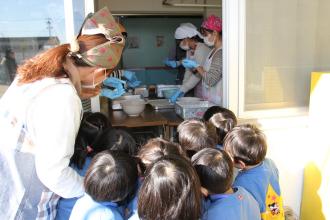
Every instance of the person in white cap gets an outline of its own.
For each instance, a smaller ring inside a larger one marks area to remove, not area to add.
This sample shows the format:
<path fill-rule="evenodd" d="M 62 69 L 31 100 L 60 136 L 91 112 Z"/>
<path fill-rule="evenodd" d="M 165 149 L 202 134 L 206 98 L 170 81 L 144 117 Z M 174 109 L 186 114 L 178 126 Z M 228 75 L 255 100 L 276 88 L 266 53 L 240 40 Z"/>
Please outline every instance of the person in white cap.
<path fill-rule="evenodd" d="M 180 44 L 180 48 L 186 51 L 186 58 L 194 60 L 201 65 L 203 65 L 209 52 L 210 52 L 210 48 L 203 43 L 202 36 L 194 25 L 190 23 L 182 23 L 176 30 L 174 35 L 176 40 L 181 40 Z M 200 82 L 201 78 L 198 74 L 194 74 L 189 68 L 186 68 L 184 75 L 182 86 L 180 88 L 170 99 L 171 102 L 176 102 L 178 98 L 182 97 L 185 93 L 192 89 Z M 168 66 L 175 68 L 181 65 L 181 61 L 167 60 L 164 63 Z M 197 95 L 199 91 L 195 91 Z"/>

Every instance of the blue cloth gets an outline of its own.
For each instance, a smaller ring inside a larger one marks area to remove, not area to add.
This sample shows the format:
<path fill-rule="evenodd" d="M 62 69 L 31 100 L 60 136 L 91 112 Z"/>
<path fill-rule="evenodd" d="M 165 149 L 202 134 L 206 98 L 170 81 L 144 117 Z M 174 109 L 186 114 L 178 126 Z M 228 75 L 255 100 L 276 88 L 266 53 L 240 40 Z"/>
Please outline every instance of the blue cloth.
<path fill-rule="evenodd" d="M 124 210 L 122 207 L 118 207 L 116 203 L 108 202 L 99 203 L 95 201 L 87 194 L 84 195 L 84 196 L 77 200 L 77 201 L 72 211 L 70 218 L 70 220 L 96 220 L 94 219 L 103 220 L 124 220 Z"/>
<path fill-rule="evenodd" d="M 184 59 L 182 62 L 182 64 L 185 68 L 194 69 L 192 68 L 197 68 L 199 65 L 196 61 L 188 59 Z"/>
<path fill-rule="evenodd" d="M 203 213 L 202 220 L 256 220 L 261 219 L 260 213 L 259 211 L 258 204 L 255 200 L 251 194 L 241 187 L 237 187 L 236 190 L 234 187 L 234 194 L 225 194 L 211 195 L 208 206 L 207 205 L 207 210 Z"/>
<path fill-rule="evenodd" d="M 69 219 L 71 212 L 76 202 L 79 198 L 71 198 L 69 199 L 61 198 L 58 203 L 57 208 L 56 220 L 65 220 Z M 82 169 L 78 169 L 75 165 L 71 166 L 74 170 L 76 170 L 79 175 L 84 177 L 89 166 L 92 158 L 91 157 L 87 157 L 84 165 Z"/>
<path fill-rule="evenodd" d="M 171 68 L 175 68 L 179 65 L 177 65 L 177 61 L 173 60 L 165 59 L 167 60 L 163 61 L 165 65 L 171 67 Z"/>
<path fill-rule="evenodd" d="M 217 149 L 224 150 L 223 145 L 221 144 L 217 144 L 216 147 Z"/>
<path fill-rule="evenodd" d="M 135 194 L 134 198 L 129 202 L 127 206 L 127 210 L 129 214 L 128 215 L 129 219 L 130 219 L 135 215 L 137 215 L 133 218 L 137 217 L 138 207 L 138 193 L 141 186 L 143 182 L 143 178 L 139 178 L 138 183 L 138 187 Z"/>
<path fill-rule="evenodd" d="M 234 181 L 234 186 L 240 186 L 244 187 L 247 191 L 251 193 L 258 203 L 262 216 L 265 215 L 273 216 L 275 215 L 284 217 L 283 205 L 282 201 L 280 188 L 278 171 L 276 166 L 272 160 L 266 158 L 261 164 L 251 169 L 247 170 L 240 171 Z"/>
<path fill-rule="evenodd" d="M 170 100 L 171 103 L 175 103 L 176 102 L 178 98 L 182 97 L 184 94 L 185 93 L 179 90 L 175 93 L 175 94 L 171 96 L 169 100 Z"/>
<path fill-rule="evenodd" d="M 137 212 L 135 213 L 129 218 L 127 219 L 130 220 L 140 220 L 140 219 Z"/>

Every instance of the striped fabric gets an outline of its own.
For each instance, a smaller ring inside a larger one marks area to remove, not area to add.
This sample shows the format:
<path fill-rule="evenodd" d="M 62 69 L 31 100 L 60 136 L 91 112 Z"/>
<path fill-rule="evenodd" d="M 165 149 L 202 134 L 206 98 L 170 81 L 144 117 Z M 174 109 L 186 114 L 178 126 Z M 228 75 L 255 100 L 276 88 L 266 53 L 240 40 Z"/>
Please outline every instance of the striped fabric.
<path fill-rule="evenodd" d="M 38 205 L 38 209 L 37 220 L 50 220 L 55 219 L 57 209 L 56 208 L 58 202 L 60 198 L 61 197 L 52 192 L 48 190 L 46 190 L 42 192 L 40 201 Z"/>
<path fill-rule="evenodd" d="M 204 78 L 204 82 L 210 87 L 212 87 L 216 85 L 222 78 L 222 49 L 220 49 L 214 54 L 211 65 L 210 70 L 205 74 Z"/>

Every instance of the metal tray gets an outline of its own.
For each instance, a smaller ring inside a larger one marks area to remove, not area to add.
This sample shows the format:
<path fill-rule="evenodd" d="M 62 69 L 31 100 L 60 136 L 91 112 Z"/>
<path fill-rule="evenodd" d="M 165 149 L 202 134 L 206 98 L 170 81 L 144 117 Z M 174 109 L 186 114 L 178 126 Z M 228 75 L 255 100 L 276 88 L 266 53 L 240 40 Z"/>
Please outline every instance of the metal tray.
<path fill-rule="evenodd" d="M 149 100 L 148 102 L 153 108 L 153 109 L 157 110 L 164 109 L 174 109 L 174 104 L 172 103 L 170 103 L 168 99 L 157 99 L 153 100 Z"/>

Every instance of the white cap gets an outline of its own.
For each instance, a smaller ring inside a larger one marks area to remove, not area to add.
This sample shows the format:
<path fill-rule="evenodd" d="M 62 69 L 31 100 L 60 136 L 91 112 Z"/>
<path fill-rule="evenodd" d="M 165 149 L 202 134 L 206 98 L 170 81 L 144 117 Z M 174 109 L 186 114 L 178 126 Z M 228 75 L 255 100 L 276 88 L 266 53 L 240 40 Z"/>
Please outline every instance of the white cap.
<path fill-rule="evenodd" d="M 191 38 L 197 35 L 200 37 L 201 37 L 201 35 L 197 30 L 196 26 L 190 23 L 183 23 L 176 29 L 175 34 L 175 39 L 178 39 Z"/>

